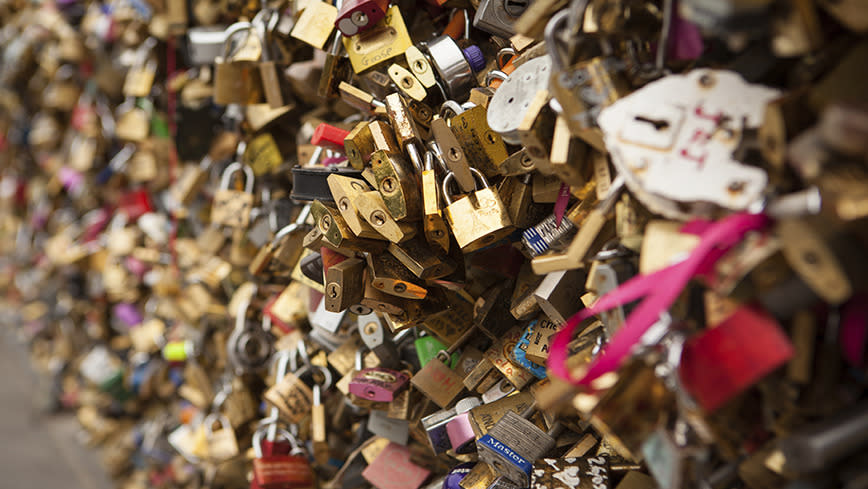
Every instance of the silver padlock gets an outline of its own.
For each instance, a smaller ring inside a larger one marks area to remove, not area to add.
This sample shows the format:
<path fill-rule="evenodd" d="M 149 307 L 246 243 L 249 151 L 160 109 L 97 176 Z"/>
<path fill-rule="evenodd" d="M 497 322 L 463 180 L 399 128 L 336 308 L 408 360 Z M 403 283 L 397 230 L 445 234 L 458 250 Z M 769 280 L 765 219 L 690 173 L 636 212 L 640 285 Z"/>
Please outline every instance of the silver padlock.
<path fill-rule="evenodd" d="M 186 38 L 186 51 L 188 63 L 192 66 L 201 66 L 212 65 L 218 57 L 222 54 L 224 45 L 226 40 L 226 26 L 200 26 L 188 28 Z"/>
<path fill-rule="evenodd" d="M 520 415 L 510 410 L 484 435 L 476 442 L 480 461 L 486 462 L 493 467 L 498 474 L 521 487 L 528 487 L 530 483 L 530 474 L 535 460 L 542 457 L 555 446 L 555 436 L 562 426 L 556 422 L 548 432 L 543 431 L 526 418 L 533 412 L 532 407 Z"/>
<path fill-rule="evenodd" d="M 473 26 L 488 33 L 508 39 L 516 34 L 513 24 L 527 8 L 530 2 L 529 0 L 482 0 L 477 8 L 476 13 L 473 19 Z"/>
<path fill-rule="evenodd" d="M 440 81 L 445 89 L 445 98 L 458 100 L 459 98 L 466 99 L 471 88 L 477 85 L 473 68 L 466 57 L 465 53 L 453 39 L 446 35 L 442 35 L 423 45 L 427 51 Z"/>
<path fill-rule="evenodd" d="M 499 133 L 507 143 L 517 145 L 521 144 L 518 131 L 520 125 L 529 109 L 532 100 L 539 91 L 548 90 L 552 67 L 551 57 L 547 56 L 541 56 L 528 61 L 517 68 L 498 88 L 489 102 L 487 114 L 487 121 L 490 128 Z"/>

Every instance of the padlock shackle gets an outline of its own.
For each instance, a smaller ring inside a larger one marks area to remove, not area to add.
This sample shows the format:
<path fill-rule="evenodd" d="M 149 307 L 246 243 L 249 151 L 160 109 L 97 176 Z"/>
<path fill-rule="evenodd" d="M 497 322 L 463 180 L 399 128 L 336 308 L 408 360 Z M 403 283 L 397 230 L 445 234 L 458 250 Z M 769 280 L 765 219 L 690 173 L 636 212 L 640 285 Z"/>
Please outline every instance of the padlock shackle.
<path fill-rule="evenodd" d="M 454 177 L 454 173 L 449 171 L 444 179 L 442 185 L 442 192 L 447 206 L 453 203 L 451 196 L 449 192 L 449 184 Z M 477 169 L 473 167 L 469 167 L 470 171 L 481 181 L 483 185 L 483 189 L 489 187 L 488 181 L 482 173 Z M 477 188 L 476 191 L 483 190 L 481 189 Z"/>
<path fill-rule="evenodd" d="M 204 427 L 206 435 L 206 438 L 210 439 L 213 438 L 213 423 L 218 422 L 223 429 L 232 429 L 231 424 L 227 416 L 220 413 L 214 412 L 207 415 L 203 420 Z"/>
<path fill-rule="evenodd" d="M 576 46 L 584 40 L 580 34 L 583 30 L 584 18 L 590 0 L 572 0 L 568 9 L 561 10 L 550 18 L 544 29 L 544 37 L 547 49 L 555 71 L 566 71 L 576 50 Z M 560 49 L 561 45 L 558 34 L 562 27 L 573 29 L 569 36 L 569 45 L 565 60 Z"/>
<path fill-rule="evenodd" d="M 465 111 L 464 107 L 455 100 L 445 100 L 441 105 L 439 112 L 440 117 L 448 122 L 452 117 L 446 117 L 450 112 L 454 115 L 459 115 Z"/>
<path fill-rule="evenodd" d="M 241 32 L 246 32 L 249 37 L 250 31 L 255 29 L 251 22 L 237 22 L 226 28 L 222 56 L 224 62 L 228 61 L 232 54 L 231 51 L 232 38 L 237 34 Z"/>
<path fill-rule="evenodd" d="M 263 458 L 262 443 L 263 432 L 267 431 L 272 425 L 277 425 L 277 422 L 274 423 L 264 424 L 255 430 L 252 439 L 252 444 L 254 451 L 255 458 Z M 276 432 L 284 437 L 290 444 L 292 448 L 289 455 L 295 455 L 304 454 L 304 451 L 301 447 L 297 439 L 290 431 L 285 428 L 278 428 Z"/>
<path fill-rule="evenodd" d="M 301 210 L 295 222 L 292 223 L 280 229 L 275 235 L 271 243 L 272 246 L 277 246 L 282 239 L 301 227 L 310 215 L 311 204 L 306 204 Z"/>
<path fill-rule="evenodd" d="M 236 172 L 240 171 L 245 174 L 245 193 L 252 194 L 254 186 L 254 174 L 251 168 L 248 166 L 238 162 L 234 162 L 228 165 L 221 176 L 220 189 L 229 189 L 232 175 Z"/>

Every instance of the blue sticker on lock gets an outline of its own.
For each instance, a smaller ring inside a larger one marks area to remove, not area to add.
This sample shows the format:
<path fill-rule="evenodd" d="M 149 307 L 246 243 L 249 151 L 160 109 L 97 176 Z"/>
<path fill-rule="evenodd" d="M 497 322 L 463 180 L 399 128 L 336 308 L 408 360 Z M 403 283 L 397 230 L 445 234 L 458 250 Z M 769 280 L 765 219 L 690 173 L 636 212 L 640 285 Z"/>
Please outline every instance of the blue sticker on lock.
<path fill-rule="evenodd" d="M 512 449 L 501 442 L 486 434 L 479 440 L 479 444 L 487 447 L 499 454 L 504 458 L 530 476 L 532 465 L 533 464 Z"/>
<path fill-rule="evenodd" d="M 512 360 L 523 368 L 530 372 L 539 379 L 544 379 L 547 377 L 546 368 L 527 359 L 526 354 L 526 350 L 530 342 L 530 338 L 532 337 L 537 320 L 530 323 L 512 351 Z"/>

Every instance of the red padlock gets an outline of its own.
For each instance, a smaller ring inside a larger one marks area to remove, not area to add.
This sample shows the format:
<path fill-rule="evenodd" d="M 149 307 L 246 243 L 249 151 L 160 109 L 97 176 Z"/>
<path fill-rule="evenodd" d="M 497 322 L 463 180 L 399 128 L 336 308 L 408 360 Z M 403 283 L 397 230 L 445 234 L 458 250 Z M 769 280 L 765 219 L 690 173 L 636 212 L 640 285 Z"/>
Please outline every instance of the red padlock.
<path fill-rule="evenodd" d="M 374 486 L 379 489 L 418 489 L 429 476 L 430 471 L 411 462 L 410 449 L 391 441 L 368 466 L 362 473 L 363 477 Z"/>
<path fill-rule="evenodd" d="M 349 133 L 349 131 L 324 123 L 320 123 L 315 130 L 311 139 L 311 144 L 344 151 L 344 140 Z"/>
<path fill-rule="evenodd" d="M 793 346 L 773 317 L 762 311 L 748 306 L 743 306 L 717 326 L 704 332 L 685 343 L 680 366 L 680 376 L 684 386 L 706 411 L 713 411 L 770 372 L 786 363 L 794 354 Z"/>
<path fill-rule="evenodd" d="M 253 438 L 253 445 L 256 457 L 253 461 L 253 477 L 250 489 L 306 489 L 314 486 L 314 478 L 310 463 L 306 456 L 291 433 L 284 429 L 273 430 L 289 441 L 291 448 L 288 454 L 272 452 L 269 456 L 265 454 L 263 443 L 269 443 L 262 440 L 263 432 L 269 429 L 269 425 L 265 425 L 255 432 Z M 275 449 L 273 444 L 270 448 Z"/>
<path fill-rule="evenodd" d="M 389 4 L 389 0 L 349 0 L 344 2 L 338 14 L 335 24 L 336 28 L 345 36 L 350 37 L 355 35 L 372 27 L 384 18 Z"/>
<path fill-rule="evenodd" d="M 145 214 L 154 211 L 148 192 L 143 189 L 138 189 L 124 194 L 120 196 L 118 204 L 118 209 L 127 215 L 130 222 L 134 222 L 140 217 Z"/>

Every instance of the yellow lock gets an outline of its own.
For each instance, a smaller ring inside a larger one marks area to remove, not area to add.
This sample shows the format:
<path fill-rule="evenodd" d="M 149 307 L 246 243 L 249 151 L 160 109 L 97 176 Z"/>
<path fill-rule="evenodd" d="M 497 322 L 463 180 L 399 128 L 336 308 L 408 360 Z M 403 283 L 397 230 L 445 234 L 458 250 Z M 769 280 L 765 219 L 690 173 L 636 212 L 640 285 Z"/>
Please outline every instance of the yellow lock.
<path fill-rule="evenodd" d="M 496 191 L 488 185 L 487 181 L 482 173 L 472 167 L 471 170 L 483 184 L 483 188 L 470 193 L 464 198 L 453 202 L 449 192 L 449 183 L 455 177 L 451 172 L 443 179 L 443 194 L 447 205 L 444 212 L 458 244 L 463 253 L 468 253 L 492 244 L 511 233 L 513 228 L 508 212 Z"/>
<path fill-rule="evenodd" d="M 404 54 L 408 48 L 412 46 L 412 42 L 398 6 L 393 4 L 388 10 L 385 17 L 375 26 L 352 37 L 344 37 L 343 42 L 354 71 L 359 74 L 377 65 L 393 58 Z"/>

